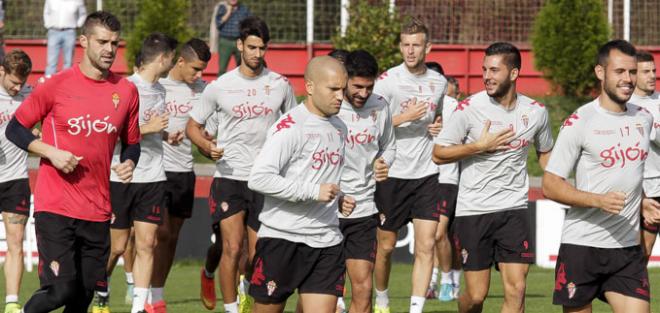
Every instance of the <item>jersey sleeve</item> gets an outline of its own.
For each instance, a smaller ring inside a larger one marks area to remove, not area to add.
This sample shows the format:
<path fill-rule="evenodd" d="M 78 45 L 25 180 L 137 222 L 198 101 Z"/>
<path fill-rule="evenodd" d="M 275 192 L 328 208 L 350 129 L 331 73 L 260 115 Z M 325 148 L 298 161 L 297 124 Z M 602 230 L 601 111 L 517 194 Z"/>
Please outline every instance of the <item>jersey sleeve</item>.
<path fill-rule="evenodd" d="M 285 129 L 278 131 L 271 128 L 272 135 L 266 140 L 259 154 L 255 160 L 248 182 L 248 188 L 264 195 L 291 202 L 297 202 L 317 200 L 321 185 L 308 182 L 301 179 L 292 179 L 283 177 L 282 172 L 299 152 L 301 143 L 301 136 L 297 133 L 299 128 L 291 129 Z"/>
<path fill-rule="evenodd" d="M 567 179 L 581 154 L 584 135 L 584 122 L 580 120 L 579 111 L 570 115 L 565 121 L 559 134 L 554 148 L 547 165 L 545 171 Z"/>
<path fill-rule="evenodd" d="M 139 124 L 140 126 L 139 117 L 140 114 L 139 109 L 139 98 L 138 93 L 134 86 L 131 83 L 132 95 L 129 104 L 129 108 L 128 117 L 126 121 L 126 125 L 122 128 L 121 139 L 124 144 L 130 145 L 135 144 L 139 142 L 141 138 Z"/>
<path fill-rule="evenodd" d="M 466 136 L 468 131 L 468 122 L 467 113 L 463 110 L 458 110 L 453 112 L 450 119 L 447 119 L 439 135 L 434 138 L 434 143 L 443 146 L 447 146 L 459 144 L 463 144 L 463 140 Z"/>
<path fill-rule="evenodd" d="M 281 108 L 281 112 L 283 113 L 287 112 L 293 108 L 297 105 L 297 99 L 296 99 L 294 90 L 291 84 L 287 82 L 286 86 L 286 92 L 283 104 Z"/>
<path fill-rule="evenodd" d="M 201 96 L 200 102 L 190 111 L 190 118 L 199 124 L 204 125 L 207 121 L 211 115 L 215 113 L 218 105 L 216 99 L 218 92 L 217 88 L 215 84 L 211 84 L 206 86 Z"/>
<path fill-rule="evenodd" d="M 206 124 L 205 125 L 205 131 L 210 135 L 214 136 L 217 134 L 218 128 L 218 120 L 217 113 L 214 112 L 208 119 Z"/>
<path fill-rule="evenodd" d="M 542 110 L 541 118 L 540 122 L 539 127 L 535 135 L 535 142 L 534 142 L 536 150 L 543 153 L 551 150 L 554 143 L 550 126 L 549 119 L 548 110 Z"/>
<path fill-rule="evenodd" d="M 379 95 L 383 97 L 387 103 L 391 104 L 393 99 L 392 98 L 392 88 L 389 87 L 389 83 L 390 79 L 389 80 L 388 72 L 386 72 L 382 74 L 381 75 L 376 81 L 373 92 L 374 94 Z"/>
<path fill-rule="evenodd" d="M 51 110 L 54 103 L 52 96 L 54 93 L 52 89 L 53 84 L 45 84 L 34 89 L 30 95 L 24 100 L 16 111 L 15 116 L 18 122 L 26 128 L 30 129 L 48 115 Z"/>
<path fill-rule="evenodd" d="M 382 133 L 379 139 L 379 157 L 383 157 L 384 161 L 391 167 L 395 159 L 396 151 L 396 147 L 395 138 L 391 115 L 389 111 L 389 105 L 386 105 L 381 114 L 382 121 L 381 125 L 382 129 Z"/>

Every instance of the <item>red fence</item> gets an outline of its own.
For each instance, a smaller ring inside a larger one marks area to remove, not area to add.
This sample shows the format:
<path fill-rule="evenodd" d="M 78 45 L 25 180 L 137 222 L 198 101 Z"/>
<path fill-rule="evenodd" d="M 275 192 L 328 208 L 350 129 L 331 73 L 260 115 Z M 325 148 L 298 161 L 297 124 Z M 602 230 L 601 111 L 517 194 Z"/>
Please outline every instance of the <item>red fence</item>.
<path fill-rule="evenodd" d="M 427 61 L 436 61 L 442 64 L 446 74 L 457 78 L 463 93 L 470 94 L 482 90 L 481 64 L 486 46 L 444 45 L 434 45 L 432 51 L 428 57 Z M 271 69 L 288 77 L 299 95 L 304 93 L 303 73 L 309 56 L 325 55 L 333 48 L 328 44 L 315 44 L 309 49 L 303 44 L 270 44 L 266 60 Z M 521 47 L 523 65 L 520 78 L 518 82 L 518 90 L 523 93 L 537 96 L 550 94 L 552 90 L 549 84 L 533 66 L 533 53 L 529 47 Z M 33 63 L 33 73 L 28 81 L 32 84 L 42 75 L 46 66 L 46 40 L 6 40 L 6 51 L 19 47 L 24 50 L 31 56 Z M 124 47 L 121 46 L 113 70 L 118 73 L 126 73 L 127 69 L 124 57 Z M 204 74 L 204 78 L 208 81 L 215 79 L 217 72 L 217 55 L 214 55 Z M 660 60 L 660 47 L 644 47 L 655 55 L 657 60 Z M 75 51 L 74 62 L 79 62 L 83 53 L 82 48 L 78 46 Z M 229 67 L 233 67 L 233 61 Z"/>

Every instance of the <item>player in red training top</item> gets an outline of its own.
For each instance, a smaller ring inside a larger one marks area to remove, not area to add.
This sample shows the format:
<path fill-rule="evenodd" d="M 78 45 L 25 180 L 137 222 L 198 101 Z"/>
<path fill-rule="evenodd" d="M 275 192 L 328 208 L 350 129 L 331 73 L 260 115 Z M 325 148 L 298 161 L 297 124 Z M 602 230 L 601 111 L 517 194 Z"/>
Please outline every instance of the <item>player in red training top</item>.
<path fill-rule="evenodd" d="M 109 180 L 112 151 L 118 138 L 122 141 L 122 162 L 111 168 L 126 182 L 131 181 L 133 169 L 139 158 L 138 94 L 134 85 L 109 70 L 115 58 L 119 41 L 120 24 L 116 17 L 107 12 L 99 11 L 87 16 L 79 39 L 84 51 L 82 63 L 55 76 L 36 88 L 17 110 L 6 131 L 8 139 L 23 149 L 39 155 L 41 160 L 35 192 L 35 220 L 39 258 L 39 274 L 41 287 L 24 306 L 24 313 L 49 312 L 65 306 L 64 312 L 86 312 L 95 290 L 102 291 L 108 289 L 105 268 L 110 248 L 109 227 L 111 215 Z M 29 129 L 40 121 L 42 126 L 42 141 L 36 140 Z"/>

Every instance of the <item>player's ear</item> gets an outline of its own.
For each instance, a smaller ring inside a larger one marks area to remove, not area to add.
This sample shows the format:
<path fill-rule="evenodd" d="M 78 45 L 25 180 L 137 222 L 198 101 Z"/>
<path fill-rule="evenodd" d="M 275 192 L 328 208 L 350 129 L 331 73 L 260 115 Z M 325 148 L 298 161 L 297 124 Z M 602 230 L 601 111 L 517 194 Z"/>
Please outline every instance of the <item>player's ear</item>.
<path fill-rule="evenodd" d="M 520 70 L 517 68 L 513 68 L 510 72 L 509 76 L 511 81 L 516 81 L 519 76 L 519 74 Z"/>
<path fill-rule="evenodd" d="M 428 40 L 426 41 L 425 50 L 425 55 L 427 55 L 431 52 L 432 48 L 432 44 L 431 44 L 430 40 Z"/>
<path fill-rule="evenodd" d="M 594 70 L 597 77 L 600 81 L 603 81 L 604 79 L 605 71 L 605 67 L 603 67 L 603 66 L 599 64 L 595 66 Z"/>
<path fill-rule="evenodd" d="M 237 39 L 236 44 L 238 50 L 242 53 L 244 48 L 244 45 L 242 39 L 238 38 L 240 39 Z"/>
<path fill-rule="evenodd" d="M 79 37 L 79 41 L 82 48 L 86 49 L 88 46 L 88 37 L 83 34 L 82 33 Z"/>
<path fill-rule="evenodd" d="M 314 86 L 312 81 L 310 80 L 306 80 L 305 83 L 306 92 L 308 96 L 311 96 L 313 93 Z"/>

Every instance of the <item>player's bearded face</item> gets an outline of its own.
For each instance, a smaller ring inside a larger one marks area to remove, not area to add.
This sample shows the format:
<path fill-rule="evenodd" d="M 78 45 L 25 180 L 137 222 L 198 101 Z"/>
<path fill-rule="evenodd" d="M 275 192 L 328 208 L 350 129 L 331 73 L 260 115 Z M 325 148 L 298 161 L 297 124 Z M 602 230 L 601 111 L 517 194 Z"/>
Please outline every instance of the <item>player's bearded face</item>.
<path fill-rule="evenodd" d="M 24 85 L 28 77 L 22 78 L 14 74 L 9 74 L 3 69 L 5 68 L 0 67 L 0 77 L 2 86 L 11 97 L 16 96 L 20 91 Z"/>
<path fill-rule="evenodd" d="M 266 51 L 267 47 L 261 38 L 253 35 L 249 35 L 244 41 L 239 39 L 237 45 L 238 48 L 241 54 L 241 59 L 243 63 L 249 68 L 254 71 L 258 71 L 263 65 L 264 58 Z"/>
<path fill-rule="evenodd" d="M 400 39 L 400 46 L 399 44 L 400 51 L 405 63 L 408 68 L 415 68 L 419 66 L 424 63 L 426 55 L 430 50 L 431 46 L 429 42 L 427 42 L 425 33 L 416 33 L 414 34 L 401 34 Z"/>
<path fill-rule="evenodd" d="M 634 56 L 628 56 L 617 50 L 611 50 L 606 66 L 597 65 L 597 75 L 600 68 L 599 78 L 601 82 L 604 93 L 613 101 L 620 105 L 623 105 L 628 102 L 634 91 L 637 80 L 636 74 L 637 72 L 637 65 Z"/>
<path fill-rule="evenodd" d="M 81 42 L 81 43 L 85 49 L 85 57 L 89 59 L 90 63 L 99 70 L 108 70 L 113 64 L 119 44 L 119 32 L 114 32 L 102 26 L 95 26 L 88 37 L 84 35 L 80 36 L 85 38 Z"/>
<path fill-rule="evenodd" d="M 656 75 L 656 69 L 655 64 L 652 60 L 648 62 L 641 62 L 637 63 L 637 88 L 645 92 L 650 93 L 655 91 Z"/>
<path fill-rule="evenodd" d="M 372 94 L 375 83 L 375 78 L 361 77 L 357 76 L 349 78 L 345 94 L 347 101 L 355 107 L 360 108 L 364 106 L 368 99 Z"/>
<path fill-rule="evenodd" d="M 311 96 L 315 107 L 327 117 L 337 114 L 339 112 L 346 88 L 347 78 L 345 72 L 340 72 L 328 70 L 328 72 L 323 74 L 313 82 L 312 92 Z"/>
<path fill-rule="evenodd" d="M 482 68 L 482 74 L 485 88 L 487 93 L 490 97 L 499 98 L 507 94 L 513 87 L 513 83 L 517 76 L 517 69 L 509 69 L 504 60 L 504 55 L 493 55 L 491 56 L 485 56 Z"/>

